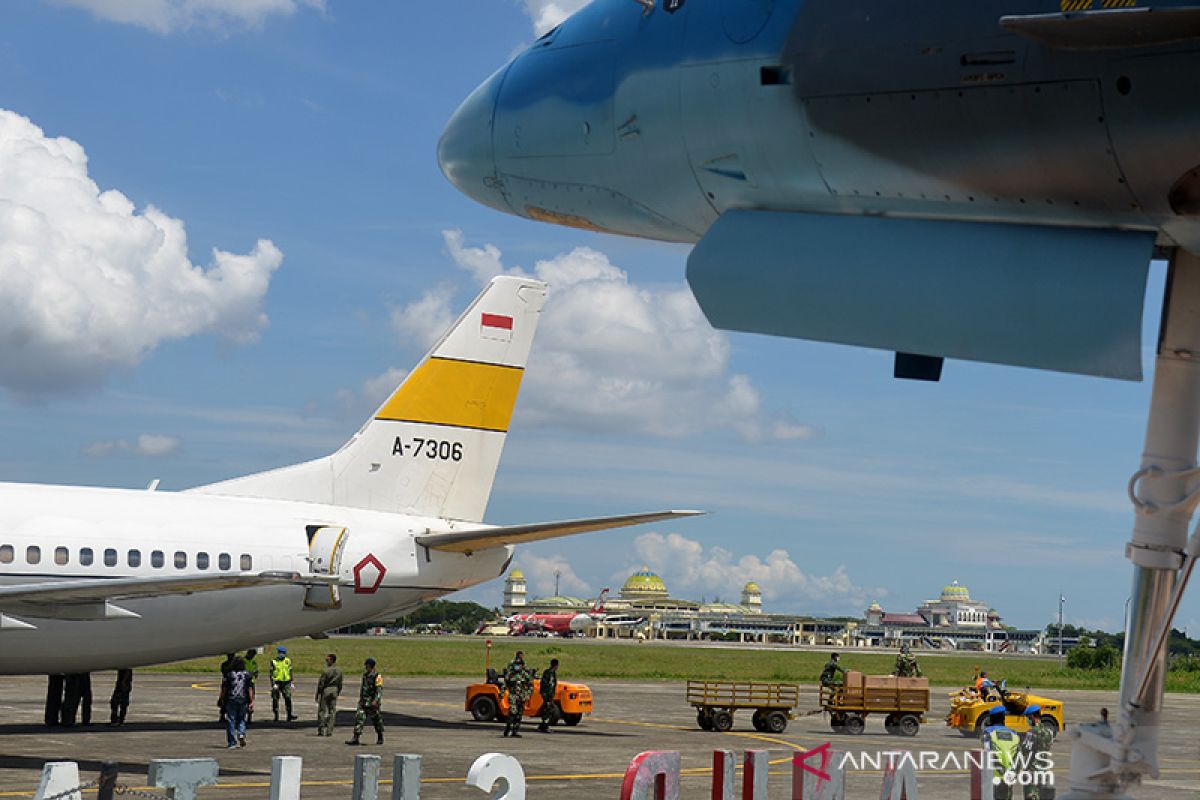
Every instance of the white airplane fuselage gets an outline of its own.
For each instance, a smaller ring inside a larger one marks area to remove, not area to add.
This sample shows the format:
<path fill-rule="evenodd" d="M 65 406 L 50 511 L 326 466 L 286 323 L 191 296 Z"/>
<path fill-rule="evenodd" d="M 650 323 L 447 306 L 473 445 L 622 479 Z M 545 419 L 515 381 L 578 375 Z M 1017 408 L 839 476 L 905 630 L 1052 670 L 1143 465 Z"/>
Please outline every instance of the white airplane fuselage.
<path fill-rule="evenodd" d="M 309 531 L 315 527 L 345 528 L 347 533 L 336 574 L 340 597 L 339 608 L 306 608 L 306 592 L 330 590 L 287 585 L 238 588 L 116 601 L 120 609 L 138 615 L 103 619 L 63 619 L 53 608 L 36 617 L 15 608 L 1 611 L 35 628 L 0 627 L 0 674 L 75 672 L 135 666 L 241 650 L 284 638 L 321 632 L 365 620 L 396 617 L 424 602 L 498 576 L 511 555 L 512 546 L 483 549 L 470 556 L 433 550 L 416 544 L 414 536 L 448 529 L 446 520 L 314 503 L 197 494 L 0 483 L 0 586 L 71 579 L 159 578 L 177 574 L 233 574 L 269 571 L 311 573 Z"/>
<path fill-rule="evenodd" d="M 359 622 L 392 619 L 443 595 L 498 577 L 511 559 L 515 544 L 694 515 L 691 510 L 497 526 L 482 523 L 548 285 L 530 278 L 506 275 L 494 277 L 362 427 L 338 450 L 326 456 L 175 493 L 153 491 L 0 483 L 0 674 L 70 673 L 138 666 L 238 651 L 295 636 L 317 634 Z"/>

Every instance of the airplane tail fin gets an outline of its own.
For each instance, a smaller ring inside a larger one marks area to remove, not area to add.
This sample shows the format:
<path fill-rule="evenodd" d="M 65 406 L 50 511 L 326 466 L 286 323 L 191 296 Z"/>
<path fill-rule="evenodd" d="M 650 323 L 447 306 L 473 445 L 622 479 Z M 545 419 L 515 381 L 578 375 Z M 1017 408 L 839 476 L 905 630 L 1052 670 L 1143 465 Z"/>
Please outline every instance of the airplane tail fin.
<path fill-rule="evenodd" d="M 604 613 L 604 607 L 609 590 L 607 587 L 602 589 L 595 602 L 591 610 L 594 613 Z"/>
<path fill-rule="evenodd" d="M 497 276 L 489 284 L 362 428 L 338 452 L 320 459 L 192 489 L 202 493 L 305 501 L 473 521 L 483 518 L 547 288 L 544 282 L 512 276 Z"/>

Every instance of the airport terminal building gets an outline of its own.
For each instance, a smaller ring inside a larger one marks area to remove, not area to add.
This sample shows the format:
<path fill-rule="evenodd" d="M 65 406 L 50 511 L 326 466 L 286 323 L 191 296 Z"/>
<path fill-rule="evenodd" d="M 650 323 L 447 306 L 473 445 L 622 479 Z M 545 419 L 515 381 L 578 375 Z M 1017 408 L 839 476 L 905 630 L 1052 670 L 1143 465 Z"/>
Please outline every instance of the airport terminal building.
<path fill-rule="evenodd" d="M 943 587 L 938 599 L 926 601 L 911 613 L 888 613 L 876 602 L 865 611 L 865 620 L 856 630 L 857 643 L 864 646 L 897 647 L 903 644 L 926 649 L 967 650 L 990 652 L 1042 652 L 1044 643 L 1042 631 L 1013 629 L 1002 626 L 1000 614 L 986 603 L 972 598 L 967 587 L 955 580 Z"/>
<path fill-rule="evenodd" d="M 864 619 L 822 618 L 766 612 L 760 586 L 752 580 L 743 587 L 739 603 L 673 598 L 661 577 L 645 567 L 631 574 L 614 597 L 609 598 L 605 607 L 607 614 L 588 634 L 600 638 L 628 638 L 701 640 L 734 638 L 739 641 L 846 647 L 898 647 L 903 643 L 919 649 L 966 650 L 990 652 L 1043 652 L 1043 632 L 1005 628 L 996 609 L 971 597 L 968 589 L 955 580 L 943 588 L 937 599 L 927 601 L 911 613 L 890 613 L 874 602 L 865 612 Z M 558 595 L 544 598 L 529 598 L 524 573 L 513 569 L 505 582 L 503 614 L 585 612 L 592 607 L 593 599 Z"/>
<path fill-rule="evenodd" d="M 762 591 L 756 582 L 748 582 L 743 588 L 738 603 L 672 598 L 662 578 L 644 566 L 629 576 L 615 597 L 610 596 L 605 606 L 608 617 L 598 623 L 590 634 L 599 638 L 630 638 L 694 640 L 735 638 L 744 642 L 773 642 L 791 644 L 821 644 L 851 647 L 855 621 L 816 620 L 803 616 L 769 613 L 763 610 Z M 524 575 L 520 570 L 513 570 L 505 582 L 503 614 L 583 612 L 591 608 L 594 600 L 560 595 L 544 598 L 529 598 Z"/>

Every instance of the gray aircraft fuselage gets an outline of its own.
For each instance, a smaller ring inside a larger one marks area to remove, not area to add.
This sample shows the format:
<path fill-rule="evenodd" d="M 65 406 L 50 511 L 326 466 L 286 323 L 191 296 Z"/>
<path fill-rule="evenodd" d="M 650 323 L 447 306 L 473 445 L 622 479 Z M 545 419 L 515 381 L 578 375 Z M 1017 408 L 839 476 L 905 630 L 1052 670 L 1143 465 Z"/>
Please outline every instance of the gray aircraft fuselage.
<path fill-rule="evenodd" d="M 1200 9 L 1174 1 L 1134 8 L 1129 0 L 973 0 L 657 0 L 649 14 L 634 0 L 596 0 L 499 69 L 465 101 L 448 124 L 438 150 L 444 174 L 465 194 L 498 210 L 549 223 L 698 245 L 689 261 L 689 282 L 709 318 L 720 327 L 1124 378 L 1140 376 L 1136 342 L 1146 265 L 1156 248 L 1200 249 Z M 977 284 L 955 282 L 967 269 L 1005 297 L 982 300 Z M 916 271 L 915 286 L 906 287 L 891 276 Z M 1097 283 L 1080 299 L 1074 291 L 1082 282 Z M 986 332 L 959 338 L 982 319 Z M 1013 277 L 1013 260 L 1025 260 L 1025 272 Z M 945 262 L 927 265 L 931 251 Z"/>

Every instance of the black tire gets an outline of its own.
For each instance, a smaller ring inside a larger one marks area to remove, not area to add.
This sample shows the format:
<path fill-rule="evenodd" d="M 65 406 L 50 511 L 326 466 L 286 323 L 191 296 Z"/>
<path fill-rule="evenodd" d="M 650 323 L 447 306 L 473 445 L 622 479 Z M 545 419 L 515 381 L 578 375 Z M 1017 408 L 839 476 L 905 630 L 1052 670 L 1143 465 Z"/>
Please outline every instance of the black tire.
<path fill-rule="evenodd" d="M 920 728 L 920 721 L 916 715 L 910 714 L 906 714 L 899 717 L 897 724 L 897 732 L 901 735 L 908 737 L 916 736 Z"/>
<path fill-rule="evenodd" d="M 756 731 L 763 732 L 767 732 L 766 723 L 765 721 L 767 712 L 765 709 L 758 709 L 754 711 L 752 718 L 752 725 Z"/>
<path fill-rule="evenodd" d="M 567 726 L 575 727 L 581 722 L 583 716 L 582 713 L 571 713 L 569 714 L 562 714 L 563 723 Z"/>
<path fill-rule="evenodd" d="M 712 713 L 712 722 L 713 730 L 719 732 L 726 732 L 732 729 L 733 723 L 733 714 L 726 710 L 717 710 Z"/>
<path fill-rule="evenodd" d="M 697 724 L 702 730 L 709 731 L 713 730 L 711 715 L 704 710 L 700 710 L 697 714 Z"/>
<path fill-rule="evenodd" d="M 980 716 L 977 720 L 973 734 L 974 738 L 982 740 L 983 736 L 983 731 L 986 726 L 988 718 L 986 714 Z"/>
<path fill-rule="evenodd" d="M 473 717 L 476 721 L 485 722 L 495 721 L 498 717 L 498 705 L 495 699 L 488 695 L 479 695 L 471 703 L 470 711 Z"/>
<path fill-rule="evenodd" d="M 783 733 L 786 729 L 788 724 L 788 719 L 786 714 L 778 710 L 768 712 L 764 720 L 764 727 L 767 732 L 775 734 Z"/>
<path fill-rule="evenodd" d="M 831 715 L 830 723 L 832 730 L 836 733 L 845 733 L 845 715 L 837 713 Z"/>
<path fill-rule="evenodd" d="M 893 713 L 888 715 L 885 719 L 884 724 L 886 732 L 891 735 L 899 735 L 898 722 L 899 718 L 898 714 Z"/>
<path fill-rule="evenodd" d="M 1055 718 L 1048 716 L 1042 716 L 1041 721 L 1043 726 L 1045 726 L 1056 738 L 1059 732 L 1059 726 L 1057 721 Z"/>
<path fill-rule="evenodd" d="M 846 733 L 852 735 L 861 735 L 865 729 L 865 721 L 863 717 L 856 714 L 846 716 L 844 727 Z"/>

